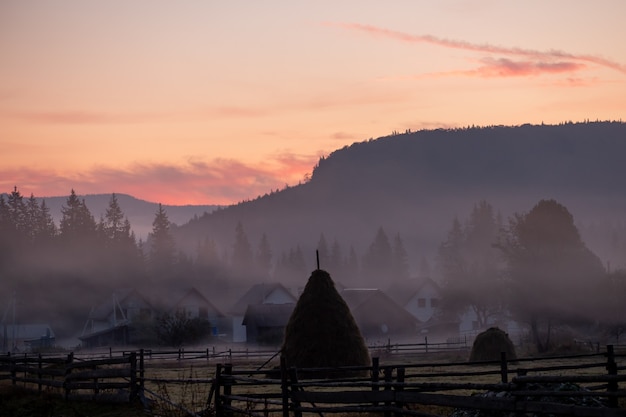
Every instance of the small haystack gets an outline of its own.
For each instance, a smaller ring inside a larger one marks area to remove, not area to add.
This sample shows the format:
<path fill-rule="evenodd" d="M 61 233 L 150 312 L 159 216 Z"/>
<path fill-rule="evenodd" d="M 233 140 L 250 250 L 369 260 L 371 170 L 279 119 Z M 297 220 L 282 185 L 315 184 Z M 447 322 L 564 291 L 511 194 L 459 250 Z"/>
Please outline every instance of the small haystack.
<path fill-rule="evenodd" d="M 346 303 L 337 291 L 329 274 L 325 271 L 317 269 L 312 273 L 305 288 L 298 301 L 286 327 L 282 352 L 288 366 L 311 368 L 345 366 L 366 366 L 370 364 L 369 353 L 359 329 Z"/>
<path fill-rule="evenodd" d="M 501 356 L 501 352 L 506 352 L 507 359 L 516 359 L 516 355 L 514 346 L 507 333 L 496 327 L 492 327 L 477 336 L 473 344 L 470 356 L 470 361 L 483 361 L 500 360 Z"/>

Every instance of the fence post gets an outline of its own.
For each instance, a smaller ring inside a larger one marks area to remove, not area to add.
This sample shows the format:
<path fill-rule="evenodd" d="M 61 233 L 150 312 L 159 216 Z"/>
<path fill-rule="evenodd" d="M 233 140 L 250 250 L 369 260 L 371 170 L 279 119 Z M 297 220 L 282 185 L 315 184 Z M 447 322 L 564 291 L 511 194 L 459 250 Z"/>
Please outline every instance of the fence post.
<path fill-rule="evenodd" d="M 10 371 L 12 383 L 13 386 L 15 386 L 17 381 L 16 380 L 16 357 L 12 356 L 11 352 L 8 352 L 8 356 L 10 360 Z"/>
<path fill-rule="evenodd" d="M 214 396 L 215 394 L 214 402 L 214 406 L 215 412 L 217 416 L 221 416 L 223 413 L 221 408 L 220 391 L 222 376 L 221 378 L 222 370 L 222 364 L 218 363 L 216 366 L 216 372 L 214 380 Z"/>
<path fill-rule="evenodd" d="M 137 377 L 137 355 L 135 351 L 134 351 L 129 354 L 130 370 L 130 390 L 129 401 L 134 401 L 137 397 L 138 392 Z"/>
<path fill-rule="evenodd" d="M 372 371 L 371 375 L 372 381 L 372 391 L 379 391 L 379 370 L 380 372 L 379 363 L 379 359 L 378 357 L 374 357 L 373 359 L 372 357 Z M 377 401 L 373 403 L 374 407 L 378 405 L 378 402 Z"/>
<path fill-rule="evenodd" d="M 391 390 L 392 376 L 393 368 L 390 366 L 386 366 L 384 369 L 384 379 L 385 383 L 384 390 L 386 391 Z M 390 417 L 391 413 L 388 408 L 392 405 L 389 401 L 386 401 L 385 404 L 386 408 L 387 408 L 384 413 L 385 417 Z"/>
<path fill-rule="evenodd" d="M 233 364 L 227 363 L 224 368 L 224 374 L 226 376 L 223 380 L 223 386 L 224 398 L 222 404 L 229 407 L 231 406 L 232 401 L 229 397 L 231 396 L 232 392 L 232 370 Z M 231 416 L 233 411 L 228 410 L 223 412 L 222 416 Z"/>
<path fill-rule="evenodd" d="M 40 352 L 38 355 L 38 370 L 37 374 L 38 386 L 38 393 L 41 394 L 42 390 L 42 385 L 41 380 L 42 376 L 41 372 L 42 368 L 42 356 Z"/>
<path fill-rule="evenodd" d="M 500 366 L 501 370 L 501 382 L 504 384 L 508 383 L 508 370 L 506 352 L 501 352 Z"/>
<path fill-rule="evenodd" d="M 615 362 L 614 347 L 613 345 L 607 345 L 607 363 L 606 367 L 609 376 L 617 375 L 617 363 Z M 618 381 L 608 381 L 607 388 L 607 392 L 612 393 L 616 393 L 618 390 Z M 618 396 L 609 396 L 608 399 L 609 407 L 616 408 L 618 407 Z"/>
<path fill-rule="evenodd" d="M 143 398 L 144 394 L 145 382 L 145 361 L 144 357 L 145 353 L 143 347 L 141 350 L 140 348 L 139 369 L 139 393 L 142 398 Z"/>
<path fill-rule="evenodd" d="M 397 370 L 397 383 L 398 383 L 395 388 L 396 391 L 403 391 L 404 387 L 405 377 L 405 368 L 400 366 Z M 402 410 L 403 406 L 404 406 L 403 402 L 396 399 L 396 407 L 401 410 Z M 403 415 L 402 412 L 399 411 L 396 413 L 399 417 Z"/>
<path fill-rule="evenodd" d="M 68 377 L 71 373 L 71 369 L 69 365 L 71 365 L 73 361 L 73 352 L 71 352 L 67 357 L 65 364 L 64 380 L 63 384 L 65 389 L 65 399 L 66 401 L 69 397 L 70 389 Z"/>
<path fill-rule="evenodd" d="M 281 355 L 280 360 L 281 389 L 282 399 L 282 417 L 289 417 L 289 399 L 288 376 L 286 364 L 285 357 Z"/>
<path fill-rule="evenodd" d="M 297 372 L 296 368 L 292 366 L 289 370 L 289 375 L 291 390 L 292 392 L 299 389 L 294 385 L 298 383 Z M 301 403 L 299 401 L 293 400 L 293 404 L 294 416 L 297 417 L 302 417 L 302 413 L 300 410 Z M 315 407 L 314 403 L 312 405 Z"/>

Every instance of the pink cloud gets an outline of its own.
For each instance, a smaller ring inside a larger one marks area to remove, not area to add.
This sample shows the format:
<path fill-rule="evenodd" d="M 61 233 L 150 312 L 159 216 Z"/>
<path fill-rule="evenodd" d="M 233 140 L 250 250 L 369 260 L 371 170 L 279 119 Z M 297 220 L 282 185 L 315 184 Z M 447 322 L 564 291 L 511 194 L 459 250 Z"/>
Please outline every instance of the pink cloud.
<path fill-rule="evenodd" d="M 624 73 L 626 73 L 626 65 L 597 56 L 581 54 L 573 54 L 556 50 L 540 51 L 536 50 L 512 47 L 503 47 L 486 44 L 477 44 L 465 41 L 444 39 L 429 35 L 414 35 L 369 25 L 353 23 L 328 24 L 349 30 L 361 32 L 374 36 L 388 38 L 410 43 L 424 43 L 442 47 L 482 53 L 522 57 L 536 61 L 533 72 L 534 74 L 543 73 L 552 73 L 556 72 L 550 64 L 554 61 L 560 61 L 556 64 L 569 64 L 569 71 L 576 71 L 585 67 L 566 62 L 571 61 L 597 65 Z M 544 63 L 543 67 L 538 63 Z"/>
<path fill-rule="evenodd" d="M 579 71 L 587 66 L 584 64 L 573 62 L 553 62 L 515 61 L 510 59 L 504 58 L 495 59 L 491 58 L 485 58 L 481 60 L 484 65 L 474 70 L 466 72 L 471 75 L 476 75 L 484 77 L 500 77 L 536 75 L 544 73 L 565 73 Z"/>
<path fill-rule="evenodd" d="M 167 204 L 217 204 L 226 205 L 253 198 L 283 187 L 287 184 L 295 185 L 311 170 L 318 158 L 316 155 L 299 155 L 283 153 L 257 164 L 246 164 L 232 159 L 216 159 L 210 162 L 189 160 L 185 165 L 165 164 L 136 164 L 122 169 L 105 166 L 99 166 L 84 172 L 64 172 L 52 170 L 20 169 L 0 169 L 0 192 L 10 192 L 16 185 L 25 196 L 32 193 L 37 197 L 69 195 L 71 188 L 82 194 L 113 193 L 126 193 L 145 200 Z"/>

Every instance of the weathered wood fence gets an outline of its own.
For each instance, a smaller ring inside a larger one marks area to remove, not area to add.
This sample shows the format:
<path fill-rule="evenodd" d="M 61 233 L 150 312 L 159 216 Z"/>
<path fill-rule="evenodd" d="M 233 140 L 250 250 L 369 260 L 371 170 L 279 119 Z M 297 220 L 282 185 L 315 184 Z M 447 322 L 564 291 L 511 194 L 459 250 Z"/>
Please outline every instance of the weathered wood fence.
<path fill-rule="evenodd" d="M 9 355 L 0 357 L 0 380 L 10 380 L 13 386 L 22 386 L 27 388 L 36 389 L 40 393 L 45 389 L 63 393 L 66 399 L 71 397 L 88 395 L 92 398 L 103 396 L 113 396 L 123 400 L 131 400 L 137 397 L 143 387 L 143 356 L 138 360 L 137 352 L 130 352 L 128 355 L 114 358 L 81 360 L 77 360 L 72 352 L 63 358 L 21 355 Z"/>
<path fill-rule="evenodd" d="M 617 372 L 626 369 L 624 356 L 615 353 L 611 345 L 604 353 L 553 358 L 507 360 L 504 353 L 500 361 L 465 363 L 408 364 L 382 366 L 375 357 L 371 367 L 301 369 L 289 368 L 282 361 L 279 369 L 264 371 L 237 369 L 230 364 L 217 365 L 215 380 L 210 394 L 217 416 L 247 415 L 254 416 L 282 415 L 299 417 L 308 413 L 380 413 L 386 416 L 397 415 L 434 416 L 419 409 L 426 406 L 519 413 L 543 413 L 555 415 L 596 416 L 626 416 L 626 409 L 618 407 L 620 399 L 626 398 L 626 391 L 619 388 L 619 383 L 626 381 L 626 376 Z M 334 375 L 333 379 L 319 378 L 320 374 Z"/>

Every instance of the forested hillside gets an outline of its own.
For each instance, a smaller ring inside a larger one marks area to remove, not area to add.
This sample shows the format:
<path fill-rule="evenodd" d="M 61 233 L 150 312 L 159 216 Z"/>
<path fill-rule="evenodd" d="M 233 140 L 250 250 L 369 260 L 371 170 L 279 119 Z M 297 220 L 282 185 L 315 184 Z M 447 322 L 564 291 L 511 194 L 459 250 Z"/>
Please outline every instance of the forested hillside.
<path fill-rule="evenodd" d="M 308 182 L 210 213 L 177 229 L 175 238 L 186 250 L 193 251 L 202 239 L 214 240 L 222 253 L 232 252 L 237 222 L 241 223 L 252 245 L 256 246 L 265 233 L 277 262 L 299 249 L 303 253 L 308 270 L 314 267 L 316 248 L 322 235 L 329 245 L 338 244 L 345 258 L 352 247 L 361 261 L 381 226 L 390 239 L 399 234 L 406 248 L 413 276 L 417 274 L 424 258 L 432 265 L 438 245 L 442 242 L 454 218 L 463 219 L 480 200 L 487 200 L 505 220 L 515 213 L 528 211 L 541 199 L 556 199 L 571 211 L 587 243 L 606 262 L 616 267 L 625 265 L 626 179 L 626 124 L 619 122 L 594 122 L 557 125 L 527 125 L 516 127 L 490 127 L 409 132 L 354 144 L 339 150 L 320 160 Z"/>
<path fill-rule="evenodd" d="M 130 220 L 135 206 L 129 196 L 101 198 L 99 213 L 74 192 L 62 200 L 59 219 L 54 219 L 46 199 L 22 196 L 17 188 L 0 199 L 0 302 L 5 312 L 13 299 L 22 322 L 50 322 L 65 336 L 79 333 L 89 310 L 120 288 L 136 287 L 154 302 L 170 299 L 173 292 L 194 286 L 225 312 L 254 283 L 278 281 L 292 288 L 303 287 L 315 266 L 317 249 L 321 268 L 327 270 L 340 285 L 388 289 L 392 284 L 420 276 L 441 281 L 471 283 L 472 288 L 480 288 L 480 278 L 509 276 L 515 265 L 516 242 L 524 242 L 522 234 L 540 224 L 543 230 L 551 230 L 545 214 L 563 222 L 566 238 L 554 248 L 565 253 L 559 266 L 570 279 L 573 253 L 585 255 L 593 272 L 580 278 L 587 284 L 605 283 L 604 292 L 593 299 L 603 304 L 608 294 L 624 294 L 613 287 L 614 281 L 626 284 L 625 273 L 618 270 L 619 281 L 603 270 L 626 269 L 626 123 L 601 122 L 543 126 L 493 127 L 407 132 L 351 145 L 322 158 L 306 183 L 274 191 L 255 199 L 212 211 L 174 227 L 167 206 L 153 206 L 141 216 L 150 218 L 150 236 L 138 240 Z M 472 266 L 479 261 L 491 269 L 467 277 L 467 272 L 448 269 L 460 260 Z M 502 238 L 510 257 L 505 263 L 495 245 Z M 452 303 L 451 311 L 461 305 L 444 294 L 444 303 Z M 494 280 L 487 283 L 482 294 L 491 294 Z M 539 245 L 552 234 L 546 233 L 538 237 Z"/>

